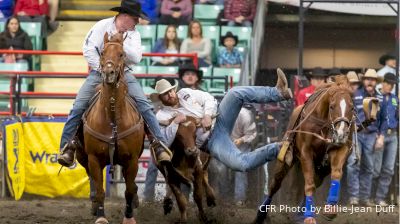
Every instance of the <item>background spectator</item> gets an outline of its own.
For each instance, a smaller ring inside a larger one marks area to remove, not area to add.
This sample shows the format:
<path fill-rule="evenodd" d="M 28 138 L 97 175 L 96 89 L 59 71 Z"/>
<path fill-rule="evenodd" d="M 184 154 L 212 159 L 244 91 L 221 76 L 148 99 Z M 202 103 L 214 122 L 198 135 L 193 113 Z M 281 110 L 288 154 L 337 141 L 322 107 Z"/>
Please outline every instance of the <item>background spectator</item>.
<path fill-rule="evenodd" d="M 172 25 L 168 25 L 165 31 L 165 33 L 164 38 L 158 40 L 155 45 L 152 51 L 154 53 L 179 53 L 179 51 L 181 43 L 177 36 L 176 26 Z M 177 57 L 152 57 L 152 59 L 154 63 L 152 64 L 159 66 L 177 66 L 179 65 Z"/>
<path fill-rule="evenodd" d="M 161 24 L 166 24 L 185 25 L 189 23 L 192 17 L 192 2 L 189 0 L 163 0 L 161 7 Z"/>
<path fill-rule="evenodd" d="M 13 13 L 14 0 L 3 0 L 1 1 L 0 2 L 0 18 L 6 18 L 10 17 Z"/>
<path fill-rule="evenodd" d="M 32 44 L 29 36 L 25 31 L 21 29 L 19 21 L 17 17 L 13 16 L 7 20 L 5 25 L 5 29 L 0 35 L 0 48 L 3 49 L 26 50 L 32 50 Z M 15 54 L 9 54 L 7 55 L 3 55 L 3 59 L 7 62 L 16 62 L 20 60 L 29 60 L 31 56 L 26 54 L 22 55 L 22 54 L 13 55 Z"/>
<path fill-rule="evenodd" d="M 360 87 L 361 82 L 356 72 L 352 71 L 350 71 L 347 73 L 347 77 L 350 83 L 350 85 L 352 89 L 353 93 Z"/>
<path fill-rule="evenodd" d="M 315 67 L 311 73 L 307 73 L 306 76 L 309 80 L 311 85 L 307 87 L 300 90 L 296 98 L 296 106 L 303 105 L 308 98 L 310 96 L 314 93 L 315 89 L 327 82 L 326 81 L 327 75 L 324 70 L 320 67 Z"/>
<path fill-rule="evenodd" d="M 395 94 L 391 93 L 394 87 L 398 82 L 396 75 L 389 73 L 385 73 L 384 79 L 381 90 L 381 94 L 383 95 L 383 108 L 380 110 L 384 110 L 386 115 L 386 119 L 382 120 L 384 127 L 385 125 L 384 141 L 383 150 L 378 150 L 374 152 L 375 161 L 374 162 L 374 178 L 376 178 L 377 183 L 375 201 L 376 204 L 382 206 L 388 206 L 388 203 L 385 202 L 391 181 L 394 174 L 395 164 L 398 148 L 398 131 L 399 115 L 398 111 L 399 99 Z"/>
<path fill-rule="evenodd" d="M 256 0 L 225 0 L 224 5 L 224 18 L 228 20 L 228 26 L 233 26 L 237 25 L 242 26 L 252 26 L 252 23 L 254 19 L 256 12 L 257 3 Z"/>
<path fill-rule="evenodd" d="M 194 89 L 201 90 L 203 91 L 200 87 L 202 80 L 203 75 L 203 71 L 198 69 L 192 64 L 185 64 L 180 67 L 178 72 L 179 76 L 179 88 L 189 88 Z"/>
<path fill-rule="evenodd" d="M 256 125 L 254 122 L 254 116 L 251 110 L 253 106 L 249 105 L 244 105 L 241 110 L 239 114 L 234 127 L 232 131 L 231 137 L 234 143 L 238 148 L 241 151 L 245 153 L 251 151 L 251 142 L 255 139 L 257 134 Z M 237 206 L 244 206 L 246 199 L 246 192 L 248 187 L 248 183 L 247 172 L 235 172 L 235 181 L 234 198 Z"/>
<path fill-rule="evenodd" d="M 139 0 L 140 4 L 141 4 L 142 10 L 146 14 L 149 19 L 150 20 L 146 23 L 157 24 L 158 20 L 158 13 L 157 0 Z M 143 24 L 142 22 L 141 24 Z"/>
<path fill-rule="evenodd" d="M 197 54 L 199 58 L 199 63 L 200 67 L 206 67 L 210 66 L 211 62 L 211 55 L 212 45 L 210 39 L 206 38 L 203 38 L 202 27 L 199 21 L 192 21 L 189 25 L 188 34 L 188 38 L 183 41 L 182 44 L 181 49 L 181 53 L 197 53 Z"/>
<path fill-rule="evenodd" d="M 221 45 L 226 46 L 219 52 L 218 59 L 218 63 L 220 67 L 233 68 L 240 68 L 243 60 L 241 53 L 234 47 L 237 45 L 238 41 L 238 37 L 234 35 L 230 32 L 227 32 L 225 36 L 222 36 L 220 41 Z"/>
<path fill-rule="evenodd" d="M 59 24 L 59 22 L 55 20 L 57 16 L 59 11 L 59 0 L 49 0 L 49 24 L 48 24 L 51 31 L 52 32 L 53 32 L 58 28 Z"/>
<path fill-rule="evenodd" d="M 386 73 L 389 73 L 396 74 L 396 58 L 394 54 L 392 53 L 388 53 L 383 55 L 379 58 L 379 63 L 384 66 L 383 68 L 379 69 L 377 73 L 379 77 L 381 77 L 383 78 Z M 383 85 L 379 84 L 377 85 L 377 89 L 382 88 L 382 86 Z M 392 93 L 395 94 L 395 88 L 393 88 Z"/>
<path fill-rule="evenodd" d="M 42 36 L 47 36 L 47 21 L 46 17 L 49 13 L 49 5 L 47 0 L 17 0 L 14 11 L 14 15 L 18 16 L 20 21 L 27 22 L 38 22 L 42 23 Z"/>

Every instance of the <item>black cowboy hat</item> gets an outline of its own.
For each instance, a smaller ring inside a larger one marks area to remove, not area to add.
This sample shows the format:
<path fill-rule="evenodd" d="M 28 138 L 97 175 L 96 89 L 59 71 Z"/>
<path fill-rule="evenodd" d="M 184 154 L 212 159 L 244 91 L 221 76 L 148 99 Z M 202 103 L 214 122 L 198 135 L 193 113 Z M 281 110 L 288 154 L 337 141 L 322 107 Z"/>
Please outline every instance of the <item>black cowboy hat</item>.
<path fill-rule="evenodd" d="M 201 81 L 201 80 L 203 76 L 203 71 L 196 68 L 193 63 L 187 63 L 189 64 L 185 64 L 180 67 L 178 71 L 179 77 L 181 80 L 183 76 L 186 71 L 192 71 L 196 73 L 199 80 L 197 81 Z"/>
<path fill-rule="evenodd" d="M 326 77 L 328 76 L 325 72 L 321 67 L 317 67 L 313 69 L 311 73 L 306 73 L 306 77 L 310 79 L 310 78 L 315 77 Z"/>
<path fill-rule="evenodd" d="M 393 55 L 395 54 L 389 53 L 382 55 L 379 59 L 379 63 L 384 66 L 385 66 L 386 61 L 389 60 L 394 60 L 397 58 Z"/>
<path fill-rule="evenodd" d="M 384 82 L 391 84 L 397 84 L 398 82 L 398 80 L 395 74 L 388 72 L 390 73 L 386 73 L 384 76 Z"/>
<path fill-rule="evenodd" d="M 332 76 L 341 75 L 342 74 L 339 68 L 333 67 L 335 68 L 333 68 L 329 71 L 328 76 Z"/>
<path fill-rule="evenodd" d="M 112 8 L 109 10 L 114 11 L 121 13 L 125 13 L 132 16 L 137 17 L 139 17 L 143 19 L 148 20 L 147 14 L 142 11 L 140 3 L 134 0 L 122 0 L 121 2 L 121 6 Z"/>
<path fill-rule="evenodd" d="M 224 35 L 226 36 L 221 36 L 220 40 L 220 44 L 223 45 L 224 45 L 224 42 L 226 38 L 233 38 L 235 41 L 234 47 L 235 46 L 238 44 L 238 36 L 231 34 L 233 33 L 229 31 Z"/>

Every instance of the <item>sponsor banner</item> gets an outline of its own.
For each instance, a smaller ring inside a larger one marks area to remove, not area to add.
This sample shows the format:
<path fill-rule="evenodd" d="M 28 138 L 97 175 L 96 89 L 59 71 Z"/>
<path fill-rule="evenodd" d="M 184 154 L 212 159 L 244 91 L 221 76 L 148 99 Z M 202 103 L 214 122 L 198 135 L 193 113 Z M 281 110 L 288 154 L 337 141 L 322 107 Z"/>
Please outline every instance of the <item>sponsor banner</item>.
<path fill-rule="evenodd" d="M 25 171 L 24 162 L 25 158 L 24 153 L 24 139 L 22 127 L 21 122 L 11 121 L 5 127 L 3 131 L 4 142 L 6 159 L 6 167 L 8 175 L 7 177 L 7 181 L 9 189 L 15 200 L 19 200 L 22 196 L 24 191 L 25 185 Z"/>
<path fill-rule="evenodd" d="M 310 8 L 315 9 L 336 12 L 340 13 L 357 14 L 365 15 L 382 16 L 396 16 L 396 13 L 386 4 L 361 3 L 313 3 Z M 269 0 L 272 2 L 296 6 L 300 5 L 300 0 Z M 393 7 L 397 9 L 397 5 L 392 4 Z M 308 5 L 308 3 L 304 3 L 304 7 Z"/>
<path fill-rule="evenodd" d="M 90 189 L 89 181 L 84 168 L 78 164 L 70 168 L 63 168 L 59 174 L 61 166 L 57 162 L 57 158 L 59 151 L 59 147 L 62 130 L 66 119 L 30 118 L 25 118 L 22 123 L 16 123 L 20 125 L 19 139 L 20 145 L 22 141 L 23 154 L 19 151 L 19 159 L 23 155 L 23 165 L 26 175 L 20 174 L 22 180 L 24 176 L 23 185 L 15 181 L 16 178 L 10 178 L 12 183 L 13 189 L 18 186 L 24 186 L 24 192 L 50 197 L 64 196 L 68 196 L 80 198 L 88 198 Z M 14 151 L 12 138 L 13 130 L 16 132 L 10 125 L 5 125 L 6 137 L 6 144 L 8 161 L 15 162 L 9 154 Z M 12 176 L 11 171 L 8 167 L 9 176 Z"/>

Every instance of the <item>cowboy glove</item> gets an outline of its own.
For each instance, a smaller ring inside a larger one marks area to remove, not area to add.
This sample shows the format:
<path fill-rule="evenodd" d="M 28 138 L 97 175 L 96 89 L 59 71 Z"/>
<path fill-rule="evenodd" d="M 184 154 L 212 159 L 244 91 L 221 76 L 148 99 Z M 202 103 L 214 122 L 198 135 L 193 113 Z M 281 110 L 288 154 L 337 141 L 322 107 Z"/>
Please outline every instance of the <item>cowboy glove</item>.
<path fill-rule="evenodd" d="M 212 119 L 210 115 L 205 115 L 201 122 L 202 128 L 203 126 L 204 131 L 206 131 L 210 130 L 212 123 Z"/>

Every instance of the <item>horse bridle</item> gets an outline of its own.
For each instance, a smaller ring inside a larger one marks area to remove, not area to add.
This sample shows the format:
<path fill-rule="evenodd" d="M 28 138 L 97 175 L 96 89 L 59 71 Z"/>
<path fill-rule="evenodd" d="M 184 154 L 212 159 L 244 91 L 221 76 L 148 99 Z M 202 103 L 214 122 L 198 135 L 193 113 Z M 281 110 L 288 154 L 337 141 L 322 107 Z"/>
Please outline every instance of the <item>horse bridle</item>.
<path fill-rule="evenodd" d="M 114 85 L 118 85 L 120 76 L 123 71 L 124 67 L 124 60 L 122 59 L 118 66 L 111 60 L 106 60 L 104 64 L 106 65 L 110 64 L 117 70 L 115 71 L 118 75 L 117 78 L 115 81 Z M 104 44 L 104 47 L 100 57 L 102 62 L 103 53 L 108 46 L 113 45 L 117 45 L 122 47 L 123 49 L 123 45 L 121 43 L 115 42 L 106 42 L 108 43 Z M 101 65 L 100 63 L 100 69 L 102 76 L 104 76 L 103 67 L 102 63 Z"/>

